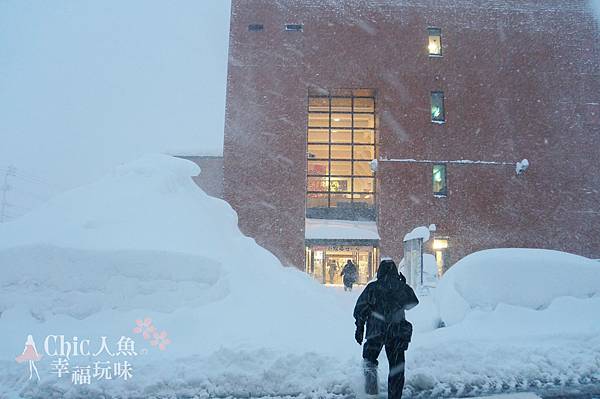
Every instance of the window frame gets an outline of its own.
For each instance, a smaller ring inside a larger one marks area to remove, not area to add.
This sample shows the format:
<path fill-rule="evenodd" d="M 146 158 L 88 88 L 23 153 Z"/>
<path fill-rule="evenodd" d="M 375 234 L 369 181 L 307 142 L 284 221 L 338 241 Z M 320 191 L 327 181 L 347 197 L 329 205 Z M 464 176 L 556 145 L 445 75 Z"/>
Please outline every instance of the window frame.
<path fill-rule="evenodd" d="M 370 206 L 376 207 L 376 197 L 377 185 L 376 174 L 373 170 L 370 175 L 360 174 L 355 173 L 356 164 L 373 161 L 355 158 L 355 150 L 359 148 L 372 148 L 374 160 L 377 156 L 377 135 L 376 100 L 374 90 L 370 94 L 368 89 L 352 90 L 348 93 L 344 93 L 339 88 L 340 92 L 311 94 L 309 90 L 307 109 L 308 118 L 313 114 L 327 115 L 329 119 L 329 127 L 311 127 L 307 120 L 307 146 L 318 144 L 329 146 L 329 158 L 307 158 L 307 179 L 317 177 L 326 177 L 331 181 L 338 179 L 348 179 L 350 186 L 347 191 L 332 191 L 331 184 L 326 194 L 328 195 L 327 208 L 332 209 L 332 195 L 347 194 L 351 197 L 347 203 L 366 203 L 360 200 L 361 196 L 371 195 L 374 201 Z M 311 174 L 308 169 L 308 161 L 317 161 L 328 162 L 328 176 Z M 311 129 L 329 130 L 329 142 L 310 142 L 308 133 Z M 373 128 L 367 128 L 355 126 L 355 115 L 373 115 Z M 347 162 L 351 165 L 350 174 L 332 174 L 332 162 Z M 341 115 L 350 115 L 351 127 L 336 127 L 332 126 L 333 115 Z M 311 110 L 311 100 L 317 98 L 328 98 L 329 111 Z M 361 179 L 372 179 L 372 191 L 355 191 L 354 183 L 356 178 Z M 351 147 L 351 158 L 334 158 L 332 150 L 335 146 Z M 334 111 L 334 99 L 350 99 L 351 108 L 349 112 Z M 351 141 L 347 143 L 333 142 L 334 131 L 349 131 L 351 135 Z M 368 131 L 372 136 L 372 143 L 355 143 L 355 131 L 360 131 L 362 136 Z M 372 103 L 372 111 L 365 111 L 364 105 L 357 110 L 355 99 L 369 99 Z M 324 194 L 324 192 L 309 191 L 307 184 L 306 193 L 307 202 L 311 194 Z"/>
<path fill-rule="evenodd" d="M 431 122 L 435 124 L 445 124 L 447 120 L 446 116 L 445 103 L 446 97 L 445 92 L 441 90 L 435 91 L 430 91 L 430 114 Z M 433 114 L 434 102 L 434 98 L 435 100 L 437 95 L 441 97 L 441 116 L 436 118 Z"/>
<path fill-rule="evenodd" d="M 248 31 L 251 32 L 263 32 L 264 30 L 264 24 L 249 24 L 248 27 Z"/>
<path fill-rule="evenodd" d="M 284 30 L 288 32 L 303 32 L 304 28 L 304 24 L 300 23 L 286 23 L 284 26 Z"/>
<path fill-rule="evenodd" d="M 432 167 L 432 191 L 434 196 L 438 198 L 446 198 L 448 195 L 448 185 L 447 168 L 447 164 L 443 163 L 435 163 Z M 435 188 L 436 180 L 435 182 L 436 168 L 442 168 L 443 172 L 442 177 L 443 175 L 443 183 L 441 191 L 436 191 Z"/>
<path fill-rule="evenodd" d="M 444 53 L 443 49 L 442 30 L 441 28 L 437 27 L 429 27 L 427 28 L 428 38 L 428 43 L 427 48 L 428 54 L 430 58 L 442 58 Z M 430 45 L 430 41 L 432 37 L 438 37 L 439 39 L 439 53 L 432 53 L 429 47 Z"/>

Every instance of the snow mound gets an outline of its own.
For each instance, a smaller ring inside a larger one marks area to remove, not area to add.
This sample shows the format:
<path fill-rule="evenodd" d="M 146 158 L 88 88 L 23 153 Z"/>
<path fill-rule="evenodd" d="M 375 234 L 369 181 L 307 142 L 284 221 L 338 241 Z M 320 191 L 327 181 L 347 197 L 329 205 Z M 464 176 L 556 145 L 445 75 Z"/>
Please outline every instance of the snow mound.
<path fill-rule="evenodd" d="M 172 312 L 184 306 L 197 307 L 226 297 L 229 290 L 221 265 L 215 260 L 192 255 L 153 251 L 95 251 L 42 246 L 23 246 L 0 251 L 0 266 L 4 264 L 0 287 L 0 313 L 16 306 L 26 306 L 35 318 L 42 321 L 51 315 L 63 314 L 81 319 L 100 311 L 114 309 L 122 310 L 147 309 L 162 312 Z"/>
<path fill-rule="evenodd" d="M 102 320 L 102 329 L 109 332 L 128 327 L 133 319 L 150 315 L 176 335 L 170 353 L 184 353 L 192 346 L 196 353 L 209 352 L 222 345 L 277 348 L 287 350 L 334 350 L 351 342 L 351 338 L 319 342 L 304 332 L 307 324 L 320 325 L 329 332 L 345 328 L 329 316 L 341 312 L 331 294 L 307 275 L 295 269 L 284 268 L 275 256 L 241 233 L 237 226 L 237 215 L 226 202 L 206 195 L 190 178 L 200 171 L 193 162 L 163 155 L 149 155 L 131 163 L 117 167 L 113 172 L 96 182 L 67 192 L 22 218 L 0 226 L 0 330 L 9 324 L 24 329 L 7 338 L 11 344 L 0 350 L 0 356 L 15 358 L 10 349 L 20 346 L 27 328 L 41 335 L 62 324 L 78 330 Z M 31 319 L 43 322 L 37 326 L 30 324 Z M 196 343 L 202 336 L 203 346 Z"/>
<path fill-rule="evenodd" d="M 600 294 L 600 266 L 590 259 L 575 255 L 551 250 L 531 249 L 494 249 L 474 253 L 457 262 L 441 279 L 435 292 L 435 299 L 441 319 L 449 326 L 461 322 L 472 309 L 493 310 L 500 304 L 506 304 L 538 310 L 548 307 L 556 298 L 568 296 L 580 298 L 588 298 Z"/>
<path fill-rule="evenodd" d="M 338 220 L 316 219 L 306 219 L 305 224 L 305 239 L 345 239 L 356 240 L 360 239 L 371 240 L 378 240 L 380 239 L 376 223 L 368 221 L 352 221 Z"/>
<path fill-rule="evenodd" d="M 423 239 L 423 243 L 427 242 L 429 240 L 430 236 L 430 232 L 429 228 L 424 226 L 419 226 L 421 227 L 417 227 L 410 232 L 405 235 L 403 240 L 404 242 L 415 239 Z"/>

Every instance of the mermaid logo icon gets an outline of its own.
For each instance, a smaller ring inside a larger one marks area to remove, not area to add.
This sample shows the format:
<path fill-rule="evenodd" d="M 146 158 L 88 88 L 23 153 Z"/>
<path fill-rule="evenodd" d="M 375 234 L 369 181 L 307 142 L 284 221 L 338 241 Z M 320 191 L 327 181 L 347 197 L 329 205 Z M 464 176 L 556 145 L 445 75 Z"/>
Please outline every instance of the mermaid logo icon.
<path fill-rule="evenodd" d="M 35 372 L 38 381 L 40 381 L 40 377 L 36 365 L 35 367 L 35 362 L 41 360 L 42 356 L 37 351 L 32 335 L 30 333 L 27 337 L 24 350 L 22 354 L 16 357 L 16 363 L 22 363 L 26 361 L 29 363 L 29 371 L 30 373 L 29 380 L 33 379 L 33 372 Z"/>

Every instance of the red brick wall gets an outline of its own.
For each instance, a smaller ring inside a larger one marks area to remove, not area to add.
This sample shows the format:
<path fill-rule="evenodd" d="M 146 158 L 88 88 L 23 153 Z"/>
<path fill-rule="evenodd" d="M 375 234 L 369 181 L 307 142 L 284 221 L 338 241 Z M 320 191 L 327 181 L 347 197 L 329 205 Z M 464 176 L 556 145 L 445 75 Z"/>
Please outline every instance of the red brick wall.
<path fill-rule="evenodd" d="M 343 0 L 329 1 L 271 0 L 234 0 L 232 7 L 224 156 L 225 197 L 238 212 L 241 230 L 272 251 L 286 264 L 303 267 L 306 157 L 306 104 L 308 87 L 376 89 L 381 157 L 441 160 L 465 159 L 515 162 L 527 157 L 532 165 L 525 175 L 517 177 L 512 166 L 448 165 L 449 198 L 434 198 L 431 189 L 431 165 L 381 162 L 378 177 L 379 222 L 383 254 L 401 257 L 403 235 L 417 225 L 437 224 L 440 234 L 451 237 L 451 262 L 477 250 L 494 247 L 536 247 L 557 249 L 600 258 L 600 131 L 597 105 L 600 101 L 600 52 L 598 31 L 584 0 L 578 1 L 422 1 Z M 431 90 L 445 91 L 447 123 L 441 126 L 430 123 L 429 104 Z M 428 26 L 442 28 L 444 57 L 429 58 L 426 50 Z M 284 32 L 284 23 L 304 23 L 304 32 Z M 264 23 L 264 32 L 248 32 L 248 24 Z"/>

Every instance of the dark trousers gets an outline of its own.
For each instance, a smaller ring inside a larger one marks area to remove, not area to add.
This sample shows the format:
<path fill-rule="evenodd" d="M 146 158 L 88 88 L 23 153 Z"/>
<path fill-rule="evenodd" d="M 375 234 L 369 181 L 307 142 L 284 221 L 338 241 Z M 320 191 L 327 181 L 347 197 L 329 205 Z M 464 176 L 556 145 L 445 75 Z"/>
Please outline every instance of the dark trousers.
<path fill-rule="evenodd" d="M 388 399 L 401 399 L 405 380 L 405 351 L 408 346 L 405 341 L 393 336 L 387 336 L 387 334 L 368 338 L 364 344 L 363 349 L 363 357 L 370 366 L 376 368 L 378 364 L 377 359 L 384 345 L 389 364 L 388 389 Z"/>

